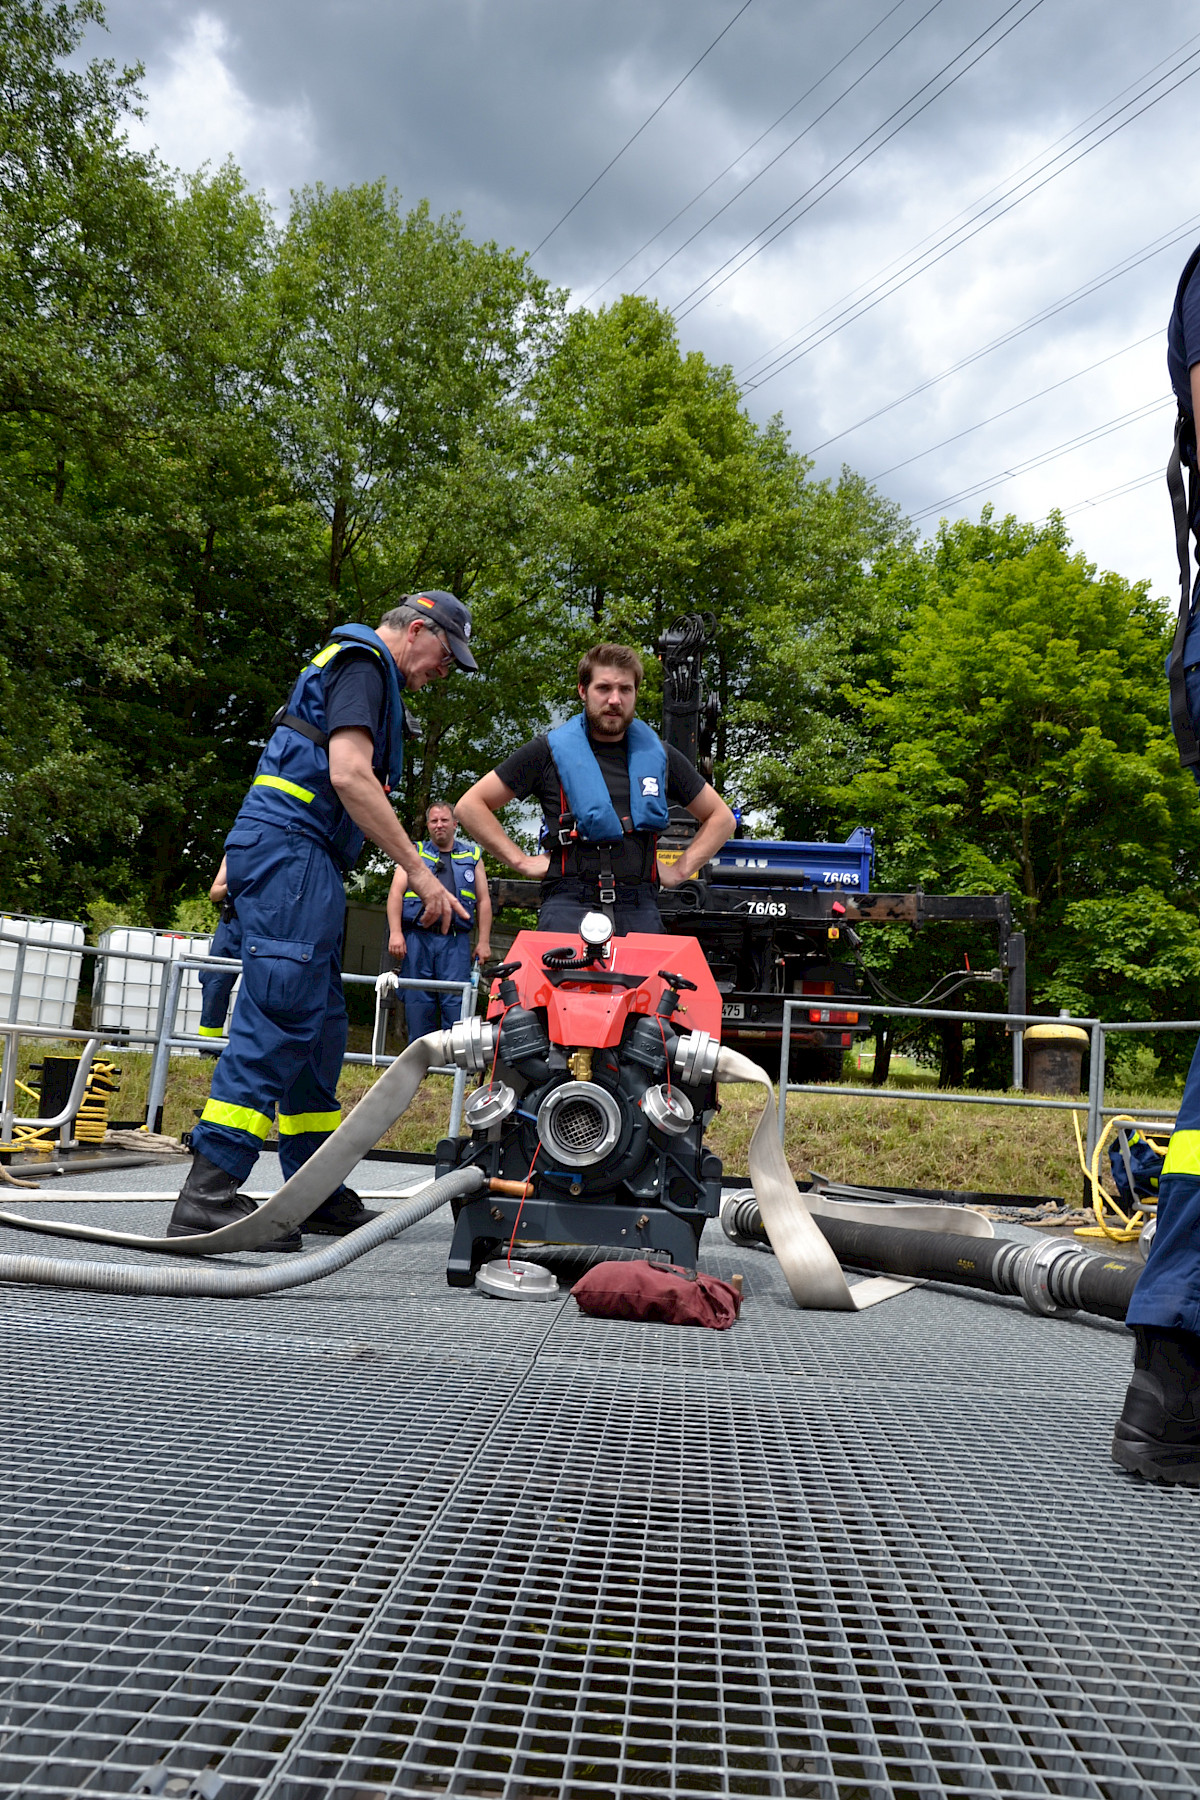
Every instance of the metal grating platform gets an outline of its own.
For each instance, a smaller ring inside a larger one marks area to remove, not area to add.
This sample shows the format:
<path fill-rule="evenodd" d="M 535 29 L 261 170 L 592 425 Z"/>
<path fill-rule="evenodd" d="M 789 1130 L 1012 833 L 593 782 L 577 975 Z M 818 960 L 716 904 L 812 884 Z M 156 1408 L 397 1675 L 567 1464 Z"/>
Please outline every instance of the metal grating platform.
<path fill-rule="evenodd" d="M 705 1266 L 745 1272 L 748 1300 L 740 1325 L 726 1334 L 588 1320 L 571 1303 L 519 1308 L 441 1285 L 450 1219 L 437 1217 L 320 1286 L 254 1302 L 166 1301 L 0 1287 L 5 1422 L 0 1463 L 0 1791 L 32 1796 L 196 1794 L 228 1800 L 385 1800 L 450 1795 L 480 1800 L 734 1794 L 880 1800 L 885 1796 L 1058 1795 L 1107 1800 L 1194 1796 L 1200 1787 L 1199 1568 L 1192 1553 L 1200 1495 L 1137 1485 L 1108 1463 L 1108 1440 L 1128 1375 L 1128 1340 L 1119 1331 L 1030 1318 L 1013 1305 L 928 1288 L 849 1317 L 797 1314 L 769 1257 L 705 1243 Z M 88 1207 L 106 1222 L 151 1230 L 166 1207 Z M 102 1254 L 62 1242 L 53 1254 Z M 31 1243 L 0 1232 L 0 1250 Z"/>

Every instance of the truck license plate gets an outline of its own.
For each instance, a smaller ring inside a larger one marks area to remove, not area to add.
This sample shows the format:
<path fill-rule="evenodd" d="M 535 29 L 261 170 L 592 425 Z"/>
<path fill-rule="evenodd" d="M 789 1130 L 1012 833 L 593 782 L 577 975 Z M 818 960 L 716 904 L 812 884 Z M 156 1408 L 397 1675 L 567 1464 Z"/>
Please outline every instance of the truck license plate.
<path fill-rule="evenodd" d="M 742 1020 L 744 1016 L 744 1003 L 736 1002 L 724 1002 L 722 1006 L 722 1020 Z"/>

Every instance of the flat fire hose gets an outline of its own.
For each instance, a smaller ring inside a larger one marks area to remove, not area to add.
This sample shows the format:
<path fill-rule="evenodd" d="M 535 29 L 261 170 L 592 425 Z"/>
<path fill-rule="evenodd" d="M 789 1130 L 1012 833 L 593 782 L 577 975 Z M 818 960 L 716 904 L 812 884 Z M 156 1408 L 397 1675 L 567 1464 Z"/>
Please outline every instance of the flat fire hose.
<path fill-rule="evenodd" d="M 438 1031 L 415 1041 L 392 1062 L 348 1116 L 291 1178 L 266 1202 L 245 1218 L 211 1232 L 187 1237 L 155 1237 L 56 1220 L 32 1219 L 0 1210 L 0 1225 L 52 1235 L 146 1251 L 194 1257 L 257 1249 L 297 1227 L 340 1186 L 361 1159 L 404 1113 L 431 1067 L 443 1065 L 448 1057 L 445 1033 Z"/>
<path fill-rule="evenodd" d="M 803 1309 L 858 1311 L 916 1286 L 912 1280 L 877 1277 L 860 1281 L 851 1289 L 832 1249 L 815 1222 L 814 1214 L 861 1222 L 883 1222 L 899 1228 L 948 1231 L 977 1236 L 993 1236 L 991 1223 L 968 1209 L 935 1206 L 873 1205 L 862 1202 L 840 1202 L 819 1196 L 804 1197 L 797 1187 L 778 1137 L 778 1119 L 772 1082 L 761 1068 L 727 1046 L 720 1049 L 714 1074 L 718 1083 L 752 1083 L 765 1089 L 764 1105 L 749 1148 L 749 1176 L 765 1229 L 796 1304 Z"/>

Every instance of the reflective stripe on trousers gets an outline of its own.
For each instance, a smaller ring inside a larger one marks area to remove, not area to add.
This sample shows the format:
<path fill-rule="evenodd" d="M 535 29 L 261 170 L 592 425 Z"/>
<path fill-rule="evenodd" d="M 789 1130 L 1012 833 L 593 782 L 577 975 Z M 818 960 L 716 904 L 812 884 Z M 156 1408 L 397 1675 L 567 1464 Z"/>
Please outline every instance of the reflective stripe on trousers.
<path fill-rule="evenodd" d="M 344 914 L 343 877 L 323 846 L 301 834 L 254 823 L 231 833 L 226 852 L 229 882 L 242 928 L 243 977 L 229 1027 L 229 1042 L 216 1065 L 210 1101 L 192 1135 L 194 1147 L 240 1182 L 246 1180 L 278 1109 L 280 1120 L 280 1157 L 285 1177 L 297 1171 L 340 1120 L 336 1089 L 346 1044 L 347 1026 L 338 952 Z"/>

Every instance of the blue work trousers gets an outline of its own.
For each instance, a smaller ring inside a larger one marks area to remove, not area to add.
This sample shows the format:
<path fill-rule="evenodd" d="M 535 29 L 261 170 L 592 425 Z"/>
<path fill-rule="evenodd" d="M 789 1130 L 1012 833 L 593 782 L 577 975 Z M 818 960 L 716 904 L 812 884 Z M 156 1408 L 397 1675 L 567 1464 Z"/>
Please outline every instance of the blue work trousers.
<path fill-rule="evenodd" d="M 470 932 L 452 932 L 446 934 L 414 925 L 405 929 L 407 952 L 398 974 L 405 978 L 465 982 L 471 978 Z M 403 990 L 409 1043 L 438 1029 L 447 1029 L 461 1018 L 462 996 L 458 993 Z"/>
<path fill-rule="evenodd" d="M 1126 1324 L 1183 1329 L 1200 1335 L 1200 1044 L 1192 1060 L 1160 1181 L 1156 1230 L 1144 1270 L 1133 1293 Z"/>
<path fill-rule="evenodd" d="M 1188 711 L 1194 732 L 1200 732 L 1200 664 L 1185 666 L 1184 675 L 1185 689 Z M 1191 772 L 1198 785 L 1200 785 L 1200 766 L 1191 765 Z M 1200 588 L 1200 577 L 1198 577 L 1197 587 Z"/>
<path fill-rule="evenodd" d="M 223 1036 L 230 998 L 237 979 L 236 971 L 215 970 L 211 971 L 199 970 L 198 978 L 202 993 L 202 1001 L 199 1034 L 205 1036 Z M 240 920 L 235 917 L 228 920 L 221 918 L 209 948 L 210 957 L 235 958 L 242 956 L 242 932 Z"/>
<path fill-rule="evenodd" d="M 240 1182 L 247 1178 L 278 1109 L 280 1157 L 285 1179 L 302 1165 L 341 1121 L 336 1089 L 347 1041 L 347 1018 L 341 983 L 340 951 L 345 905 L 341 870 L 319 841 L 295 831 L 249 822 L 235 826 L 226 843 L 228 882 L 242 928 L 243 976 L 229 1029 L 229 1043 L 216 1065 L 209 1102 L 192 1136 L 193 1147 Z"/>

